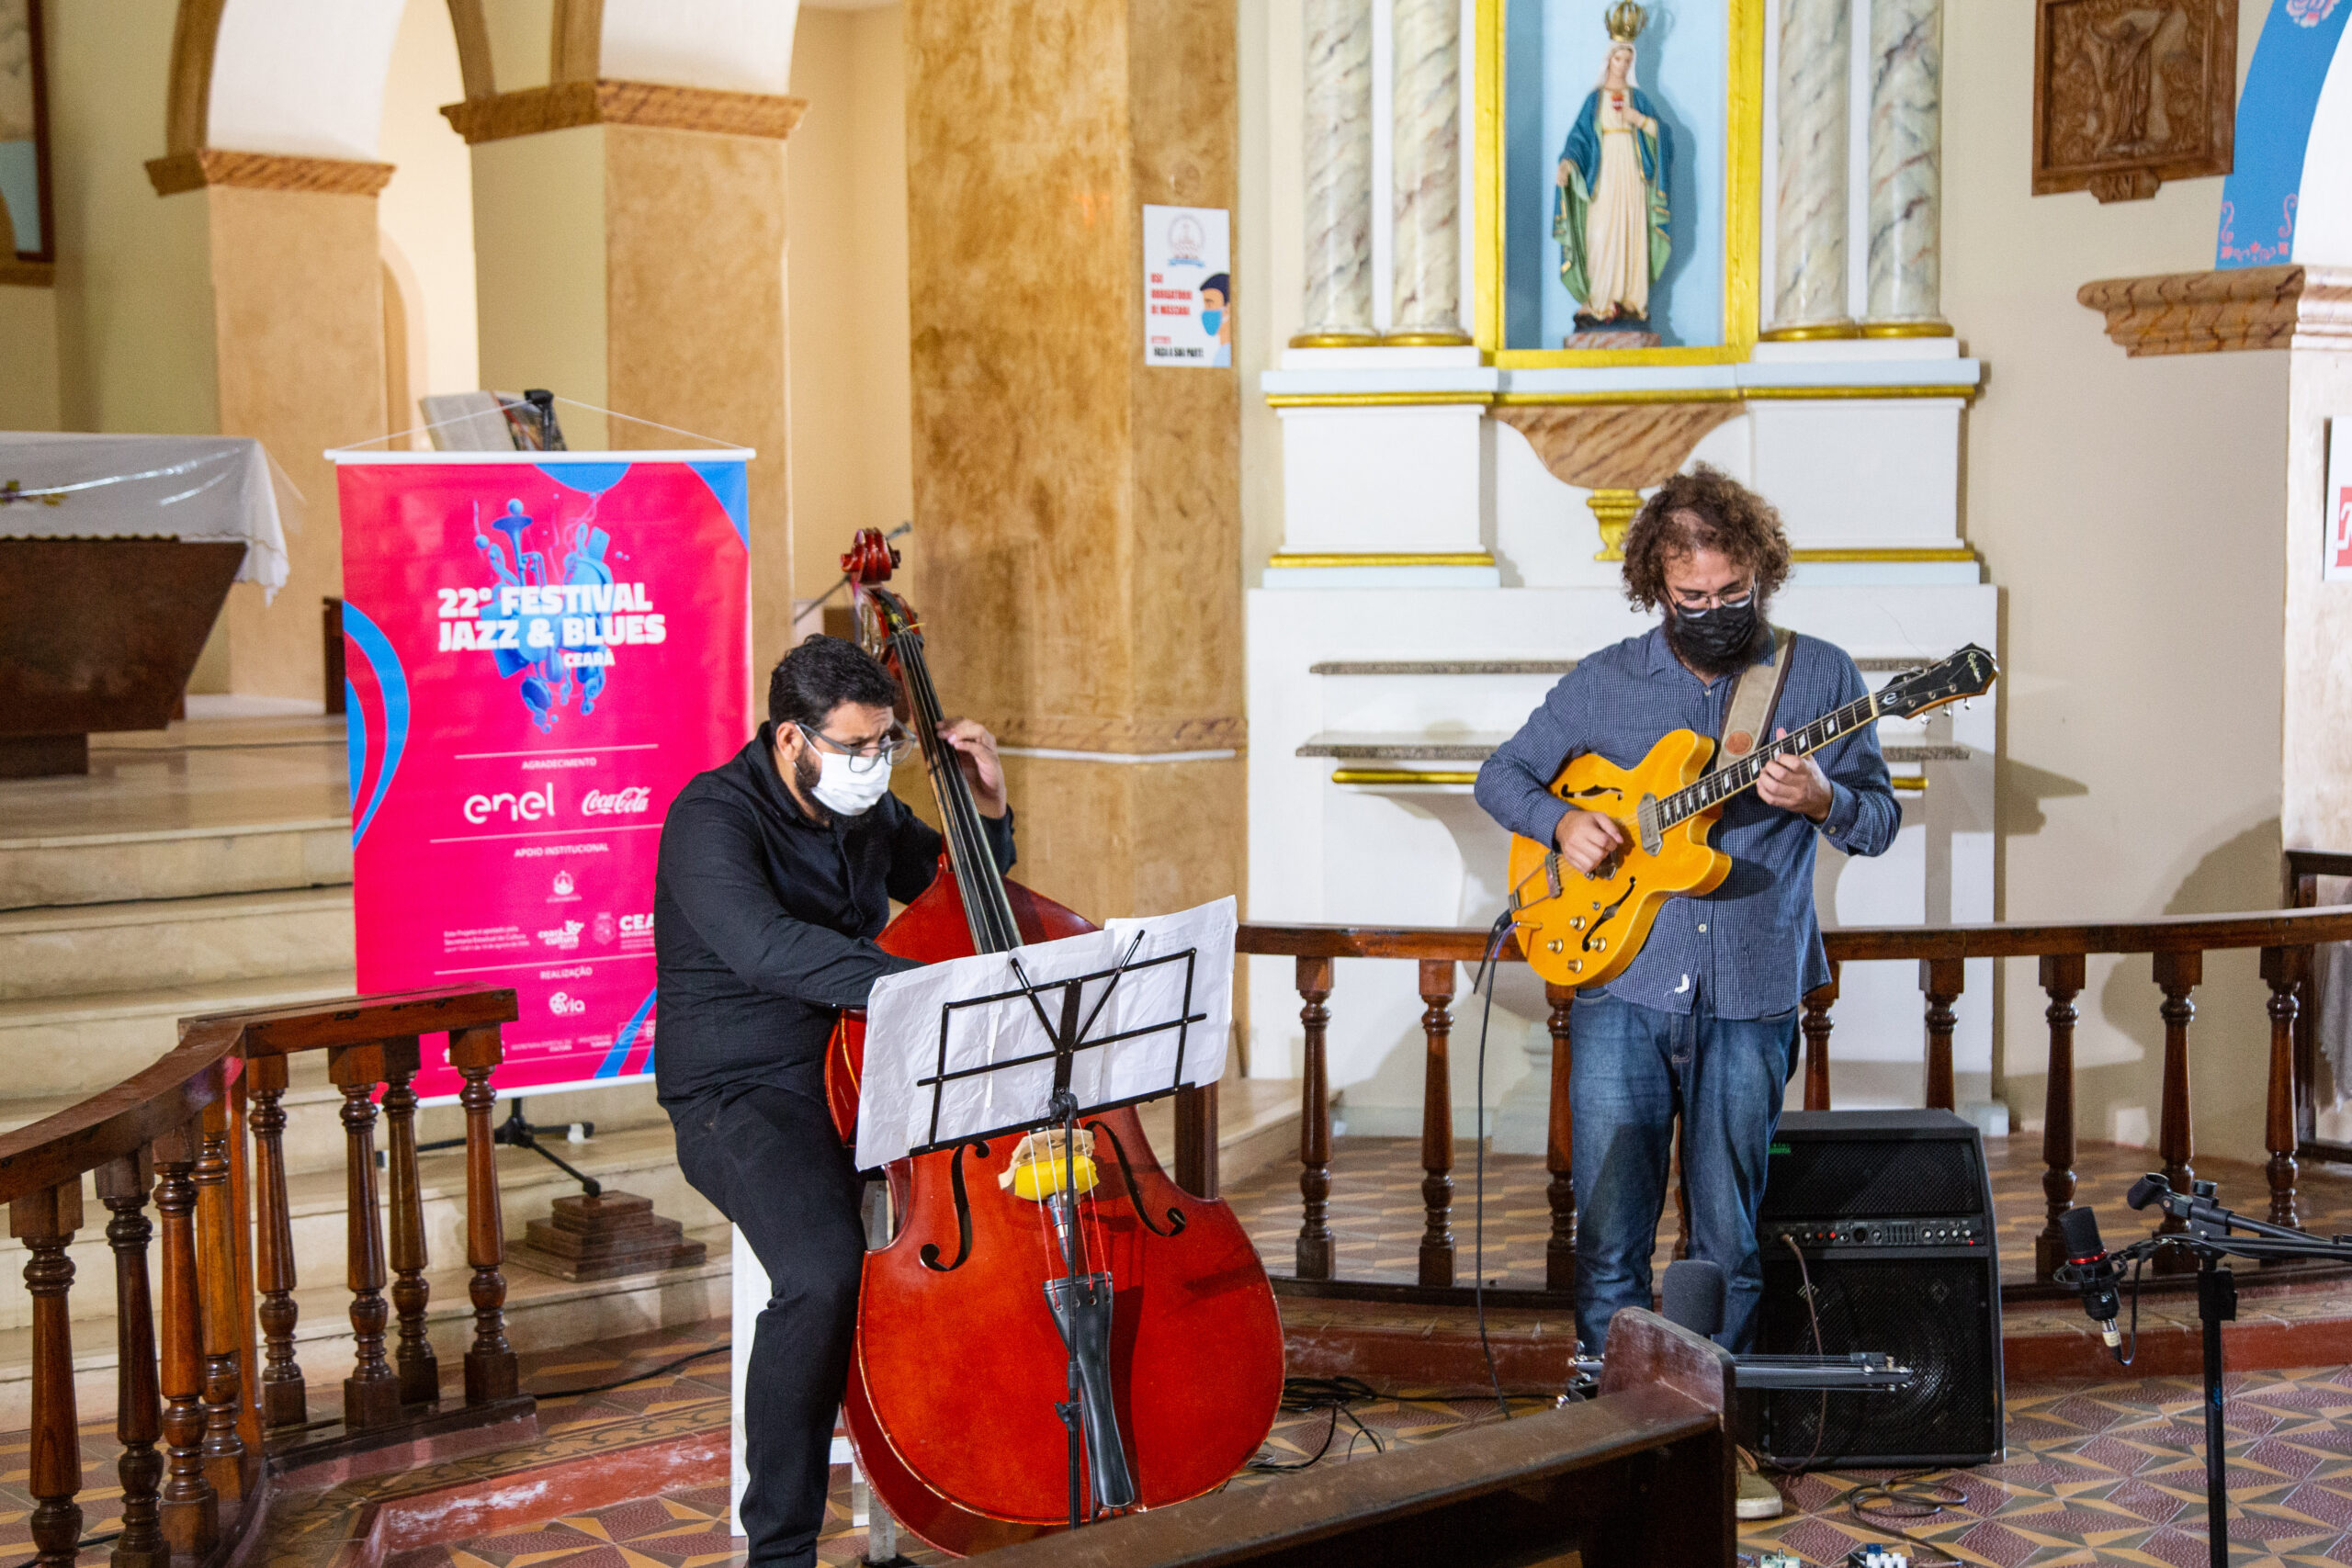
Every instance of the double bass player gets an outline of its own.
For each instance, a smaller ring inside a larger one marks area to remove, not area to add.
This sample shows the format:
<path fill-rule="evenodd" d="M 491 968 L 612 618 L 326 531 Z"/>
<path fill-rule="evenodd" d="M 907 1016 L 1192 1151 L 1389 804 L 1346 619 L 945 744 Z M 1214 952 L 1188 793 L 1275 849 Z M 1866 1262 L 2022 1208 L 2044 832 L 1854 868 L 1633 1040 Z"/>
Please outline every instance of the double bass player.
<path fill-rule="evenodd" d="M 656 1076 L 660 1101 L 673 1121 L 682 1174 L 744 1234 L 767 1272 L 774 1294 L 759 1316 L 744 1396 L 749 1483 L 740 1517 L 754 1568 L 810 1566 L 824 1516 L 831 1433 L 846 1380 L 865 1241 L 859 1210 L 864 1187 L 826 1108 L 823 1056 L 842 1010 L 863 1008 L 876 979 L 917 965 L 876 946 L 894 901 L 910 902 L 926 888 L 941 865 L 942 837 L 888 791 L 891 766 L 918 744 L 893 716 L 900 687 L 889 671 L 854 643 L 819 635 L 787 652 L 771 675 L 768 722 L 734 759 L 695 778 L 673 803 L 662 828 L 654 905 L 658 987 Z M 944 722 L 999 868 L 1013 863 L 1012 820 L 994 738 L 974 720 Z"/>

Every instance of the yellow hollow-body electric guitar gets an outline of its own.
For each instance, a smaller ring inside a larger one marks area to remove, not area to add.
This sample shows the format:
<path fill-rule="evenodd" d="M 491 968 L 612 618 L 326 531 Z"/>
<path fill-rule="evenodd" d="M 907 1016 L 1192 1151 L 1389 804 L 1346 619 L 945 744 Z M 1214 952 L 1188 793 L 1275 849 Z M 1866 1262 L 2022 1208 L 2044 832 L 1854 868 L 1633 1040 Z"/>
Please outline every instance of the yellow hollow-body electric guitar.
<path fill-rule="evenodd" d="M 1709 773 L 1716 741 L 1686 728 L 1666 734 L 1634 769 L 1621 769 L 1596 753 L 1573 757 L 1551 782 L 1549 792 L 1571 807 L 1613 818 L 1626 829 L 1627 845 L 1592 874 L 1565 863 L 1555 847 L 1514 835 L 1509 859 L 1511 914 L 1521 951 L 1544 980 L 1576 988 L 1602 984 L 1622 973 L 1643 946 L 1661 906 L 1673 897 L 1703 895 L 1721 885 L 1733 861 L 1708 842 L 1724 802 L 1755 784 L 1774 757 L 1807 755 L 1883 716 L 1907 717 L 1989 691 L 1998 671 L 1991 654 L 1973 643 L 1933 666 L 1901 675 L 1883 687 Z"/>

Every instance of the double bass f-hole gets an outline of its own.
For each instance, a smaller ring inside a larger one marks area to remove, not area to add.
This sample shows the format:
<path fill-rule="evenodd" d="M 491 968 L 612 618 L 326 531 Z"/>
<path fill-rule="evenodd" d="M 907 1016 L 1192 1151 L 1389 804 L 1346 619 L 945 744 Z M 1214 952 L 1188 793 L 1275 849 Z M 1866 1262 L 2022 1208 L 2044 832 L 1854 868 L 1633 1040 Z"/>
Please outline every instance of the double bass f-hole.
<path fill-rule="evenodd" d="M 935 1244 L 923 1244 L 918 1256 L 923 1267 L 934 1272 L 946 1273 L 961 1268 L 972 1256 L 974 1236 L 972 1217 L 964 1169 L 965 1156 L 967 1150 L 985 1159 L 990 1153 L 987 1141 L 974 1139 L 957 1146 L 951 1164 L 951 1184 L 959 1233 L 959 1250 L 953 1261 L 941 1264 L 939 1249 Z"/>
<path fill-rule="evenodd" d="M 1099 1121 L 1088 1122 L 1088 1131 L 1099 1134 L 1109 1140 L 1122 1176 L 1125 1188 L 1136 1215 L 1150 1233 L 1165 1239 L 1182 1234 L 1187 1224 L 1187 1218 L 1180 1209 L 1172 1206 L 1164 1213 L 1169 1228 L 1163 1231 L 1154 1221 L 1142 1198 L 1138 1184 L 1123 1145 L 1114 1132 Z"/>

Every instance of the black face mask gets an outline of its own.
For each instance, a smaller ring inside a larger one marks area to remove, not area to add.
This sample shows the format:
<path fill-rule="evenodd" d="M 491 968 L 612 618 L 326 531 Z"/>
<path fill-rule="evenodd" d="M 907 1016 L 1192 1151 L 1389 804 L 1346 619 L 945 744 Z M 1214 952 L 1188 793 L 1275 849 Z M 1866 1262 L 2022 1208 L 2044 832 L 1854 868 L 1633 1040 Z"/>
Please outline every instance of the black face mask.
<path fill-rule="evenodd" d="M 1746 604 L 1723 605 L 1695 614 L 1674 608 L 1667 623 L 1668 637 L 1676 652 L 1708 673 L 1724 673 L 1739 666 L 1757 642 L 1759 623 L 1758 607 L 1752 597 Z"/>

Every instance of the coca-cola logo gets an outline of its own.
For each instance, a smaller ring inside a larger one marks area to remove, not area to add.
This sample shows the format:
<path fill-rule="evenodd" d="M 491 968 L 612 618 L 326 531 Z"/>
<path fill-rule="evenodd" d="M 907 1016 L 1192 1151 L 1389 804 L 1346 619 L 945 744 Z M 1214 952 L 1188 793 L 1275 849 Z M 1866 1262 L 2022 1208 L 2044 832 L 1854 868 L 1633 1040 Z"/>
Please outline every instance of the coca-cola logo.
<path fill-rule="evenodd" d="M 644 786 L 632 786 L 611 792 L 590 790 L 582 797 L 581 807 L 583 816 L 642 814 L 650 809 L 650 790 Z"/>

